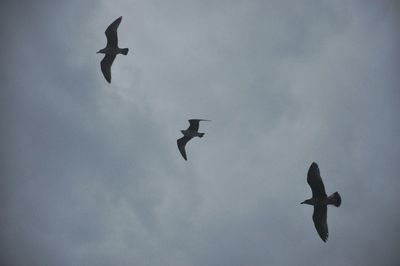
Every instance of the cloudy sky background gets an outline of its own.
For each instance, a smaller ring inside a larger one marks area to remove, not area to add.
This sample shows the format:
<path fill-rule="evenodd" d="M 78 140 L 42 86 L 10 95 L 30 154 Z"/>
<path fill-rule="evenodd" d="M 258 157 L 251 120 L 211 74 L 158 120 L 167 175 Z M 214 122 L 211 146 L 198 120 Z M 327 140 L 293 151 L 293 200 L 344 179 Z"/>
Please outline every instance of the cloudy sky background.
<path fill-rule="evenodd" d="M 395 265 L 400 263 L 400 211 L 399 180 L 400 147 L 399 30 L 400 6 L 397 1 L 161 1 L 41 1 L 3 1 L 1 10 L 1 99 L 0 265 L 172 265 L 176 266 L 233 265 Z M 312 222 L 312 207 L 298 204 L 312 195 L 305 178 L 311 161 L 318 161 L 328 194 L 339 190 L 344 201 L 340 208 L 329 207 L 328 214 L 330 237 L 326 244 L 320 240 Z M 130 48 L 129 56 L 118 56 L 112 68 L 112 84 L 107 84 L 100 71 L 101 55 L 94 53 L 105 46 L 104 29 L 121 14 L 123 19 L 119 29 L 119 45 Z M 181 137 L 179 130 L 187 128 L 189 118 L 205 118 L 213 121 L 200 124 L 200 131 L 206 133 L 205 138 L 192 140 L 187 146 L 188 162 L 183 160 L 176 147 L 176 139 Z"/>

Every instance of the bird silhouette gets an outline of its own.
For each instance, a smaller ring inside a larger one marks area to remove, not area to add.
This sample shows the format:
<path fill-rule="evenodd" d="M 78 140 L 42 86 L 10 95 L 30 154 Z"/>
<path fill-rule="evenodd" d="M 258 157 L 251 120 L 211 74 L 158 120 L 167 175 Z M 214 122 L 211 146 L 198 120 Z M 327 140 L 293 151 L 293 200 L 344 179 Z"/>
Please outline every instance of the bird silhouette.
<path fill-rule="evenodd" d="M 118 47 L 118 40 L 117 29 L 122 19 L 122 15 L 107 27 L 105 34 L 107 39 L 107 43 L 106 47 L 98 51 L 97 53 L 101 53 L 105 54 L 105 55 L 101 62 L 101 69 L 104 76 L 108 83 L 111 83 L 111 67 L 115 58 L 117 54 L 127 55 L 129 50 L 127 47 L 122 49 Z"/>
<path fill-rule="evenodd" d="M 300 203 L 303 204 L 314 205 L 314 210 L 312 218 L 316 229 L 319 235 L 324 242 L 326 242 L 329 234 L 328 230 L 327 217 L 327 205 L 333 205 L 337 207 L 341 206 L 341 195 L 337 192 L 333 193 L 332 195 L 328 197 L 325 191 L 325 188 L 322 179 L 320 175 L 320 171 L 317 163 L 313 162 L 310 167 L 308 171 L 307 177 L 307 181 L 311 188 L 312 192 L 312 198 L 306 200 Z"/>
<path fill-rule="evenodd" d="M 181 131 L 184 136 L 181 138 L 177 140 L 177 145 L 180 152 L 184 159 L 187 160 L 187 157 L 185 147 L 188 141 L 190 141 L 193 137 L 197 137 L 201 138 L 206 134 L 204 133 L 200 133 L 198 132 L 199 126 L 199 122 L 202 121 L 210 121 L 212 120 L 198 119 L 192 119 L 188 120 L 190 124 L 187 130 L 181 130 Z"/>

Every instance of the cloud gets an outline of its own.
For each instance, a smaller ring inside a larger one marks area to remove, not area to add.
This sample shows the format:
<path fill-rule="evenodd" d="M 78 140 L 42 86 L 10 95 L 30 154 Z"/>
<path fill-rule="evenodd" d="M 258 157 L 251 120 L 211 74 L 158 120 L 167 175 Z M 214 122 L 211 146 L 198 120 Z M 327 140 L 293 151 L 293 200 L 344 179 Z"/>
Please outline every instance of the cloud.
<path fill-rule="evenodd" d="M 0 260 L 6 265 L 313 265 L 322 261 L 327 265 L 392 265 L 399 261 L 397 254 L 399 215 L 397 208 L 399 183 L 396 171 L 400 148 L 397 140 L 400 130 L 398 121 L 397 32 L 397 4 L 391 1 L 361 5 L 344 1 L 298 2 L 184 1 L 116 1 L 64 2 L 60 4 L 41 1 L 21 9 L 22 2 L 7 2 L 2 10 L 3 28 L 7 35 L 1 46 L 8 48 L 3 66 L 1 158 L 1 203 L 0 242 L 3 250 Z M 319 163 L 328 194 L 339 190 L 343 199 L 342 207 L 328 209 L 330 240 L 325 244 L 320 241 L 312 223 L 312 209 L 298 204 L 312 194 L 306 182 L 306 172 L 312 160 Z M 94 53 L 105 45 L 104 29 L 120 14 L 124 17 L 119 29 L 120 47 L 130 47 L 130 55 L 117 57 L 112 69 L 113 80 L 111 86 L 104 81 L 99 68 L 100 56 Z M 201 124 L 200 131 L 206 133 L 204 138 L 194 140 L 187 145 L 188 161 L 182 161 L 176 146 L 176 140 L 191 118 L 205 118 L 213 121 Z"/>

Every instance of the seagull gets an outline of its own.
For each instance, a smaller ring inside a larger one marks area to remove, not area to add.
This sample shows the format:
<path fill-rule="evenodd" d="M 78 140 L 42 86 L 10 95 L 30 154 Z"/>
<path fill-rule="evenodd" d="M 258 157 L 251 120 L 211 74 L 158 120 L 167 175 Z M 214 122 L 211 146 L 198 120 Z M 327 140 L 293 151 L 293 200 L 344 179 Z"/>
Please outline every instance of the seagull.
<path fill-rule="evenodd" d="M 198 119 L 192 119 L 188 120 L 190 124 L 189 128 L 185 130 L 181 130 L 181 131 L 184 136 L 181 138 L 177 140 L 177 145 L 180 152 L 184 159 L 187 160 L 186 152 L 185 147 L 186 143 L 194 137 L 198 137 L 202 138 L 205 134 L 206 133 L 200 133 L 198 132 L 199 126 L 199 122 L 202 121 L 210 121 L 212 120 Z"/>
<path fill-rule="evenodd" d="M 107 40 L 107 46 L 96 53 L 101 53 L 105 54 L 105 55 L 101 62 L 101 69 L 104 76 L 108 83 L 111 83 L 111 66 L 117 54 L 127 55 L 129 50 L 127 47 L 122 49 L 118 47 L 118 42 L 117 29 L 122 19 L 122 15 L 107 27 L 105 33 Z"/>
<path fill-rule="evenodd" d="M 315 227 L 319 235 L 324 242 L 326 242 L 328 238 L 327 212 L 327 205 L 333 205 L 337 207 L 341 206 L 341 198 L 338 192 L 333 193 L 332 195 L 328 197 L 325 191 L 325 189 L 320 173 L 317 163 L 313 162 L 310 167 L 308 171 L 307 177 L 307 181 L 311 188 L 312 192 L 312 198 L 306 200 L 300 203 L 303 204 L 314 205 L 313 219 Z"/>

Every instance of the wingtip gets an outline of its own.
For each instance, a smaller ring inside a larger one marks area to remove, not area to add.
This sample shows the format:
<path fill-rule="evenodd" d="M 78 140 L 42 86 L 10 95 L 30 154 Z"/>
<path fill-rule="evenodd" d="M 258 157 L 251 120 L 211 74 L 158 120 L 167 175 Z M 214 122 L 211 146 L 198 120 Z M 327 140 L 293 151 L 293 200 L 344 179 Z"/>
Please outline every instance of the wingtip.
<path fill-rule="evenodd" d="M 321 240 L 325 243 L 326 243 L 328 239 L 328 235 L 324 236 L 326 235 L 319 235 Z"/>
<path fill-rule="evenodd" d="M 321 238 L 325 244 L 327 242 L 329 237 L 329 233 L 325 234 L 327 235 L 321 236 Z"/>
<path fill-rule="evenodd" d="M 191 118 L 193 119 L 188 119 L 188 121 L 194 120 L 195 121 L 211 121 L 213 120 L 205 119 L 201 119 Z"/>
<path fill-rule="evenodd" d="M 181 153 L 182 156 L 185 161 L 187 161 L 187 157 L 183 154 Z"/>
<path fill-rule="evenodd" d="M 310 170 L 313 169 L 319 169 L 319 167 L 317 163 L 313 161 L 309 168 Z"/>
<path fill-rule="evenodd" d="M 177 143 L 178 149 L 181 155 L 184 159 L 186 161 L 187 161 L 186 154 L 186 152 L 184 150 L 184 145 L 183 148 L 180 144 L 180 140 L 183 138 L 179 139 L 178 138 Z"/>

